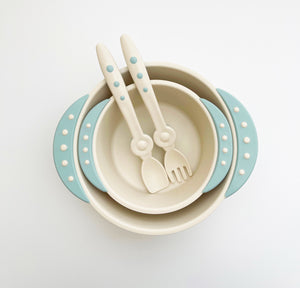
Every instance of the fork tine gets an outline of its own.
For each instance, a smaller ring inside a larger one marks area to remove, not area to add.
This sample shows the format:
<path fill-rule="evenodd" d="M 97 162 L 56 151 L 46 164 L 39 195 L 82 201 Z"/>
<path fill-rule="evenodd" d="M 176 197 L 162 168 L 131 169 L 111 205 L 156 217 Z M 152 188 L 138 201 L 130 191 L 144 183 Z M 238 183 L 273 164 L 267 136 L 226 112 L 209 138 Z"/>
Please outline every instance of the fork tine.
<path fill-rule="evenodd" d="M 190 166 L 187 162 L 185 166 L 184 166 L 186 169 L 189 176 L 192 176 L 192 171 Z"/>
<path fill-rule="evenodd" d="M 180 175 L 179 169 L 177 168 L 173 170 L 175 171 L 174 172 L 176 176 L 178 182 L 182 182 L 182 177 Z"/>
<path fill-rule="evenodd" d="M 175 173 L 174 174 L 172 169 L 171 171 L 167 171 L 167 174 L 171 182 L 171 183 L 175 183 L 176 182 Z"/>
<path fill-rule="evenodd" d="M 183 166 L 180 166 L 179 168 L 183 178 L 185 181 L 187 178 L 187 176 L 186 171 L 185 171 Z"/>

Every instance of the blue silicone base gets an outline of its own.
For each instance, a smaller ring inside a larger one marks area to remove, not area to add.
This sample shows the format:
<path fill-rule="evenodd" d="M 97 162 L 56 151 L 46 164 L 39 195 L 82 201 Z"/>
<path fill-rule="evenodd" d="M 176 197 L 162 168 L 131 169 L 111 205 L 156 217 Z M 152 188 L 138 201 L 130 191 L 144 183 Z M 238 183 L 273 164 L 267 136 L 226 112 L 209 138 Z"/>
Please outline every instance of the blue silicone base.
<path fill-rule="evenodd" d="M 236 134 L 237 138 L 237 157 L 235 171 L 229 187 L 225 195 L 227 198 L 233 194 L 243 186 L 251 174 L 254 168 L 256 162 L 258 151 L 258 142 L 256 130 L 254 123 L 250 115 L 244 106 L 234 97 L 227 92 L 218 88 L 217 91 L 224 101 L 229 110 L 233 120 L 235 127 Z"/>
<path fill-rule="evenodd" d="M 59 175 L 62 181 L 67 188 L 76 196 L 85 202 L 89 202 L 79 181 L 75 166 L 74 159 L 74 151 L 73 147 L 74 141 L 74 134 L 78 118 L 83 107 L 89 95 L 85 95 L 70 106 L 64 114 L 60 120 L 57 126 L 54 138 L 53 147 L 53 155 L 56 168 Z"/>

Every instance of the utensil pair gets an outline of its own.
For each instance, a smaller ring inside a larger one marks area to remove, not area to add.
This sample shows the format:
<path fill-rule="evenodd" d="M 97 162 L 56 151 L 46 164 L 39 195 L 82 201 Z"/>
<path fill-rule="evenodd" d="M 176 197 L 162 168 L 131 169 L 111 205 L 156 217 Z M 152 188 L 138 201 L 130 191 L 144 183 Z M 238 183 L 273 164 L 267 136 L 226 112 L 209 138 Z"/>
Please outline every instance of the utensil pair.
<path fill-rule="evenodd" d="M 134 154 L 142 159 L 141 172 L 142 178 L 147 190 L 151 193 L 155 193 L 165 188 L 169 185 L 169 178 L 172 183 L 186 181 L 188 176 L 192 176 L 192 171 L 189 163 L 186 157 L 180 151 L 175 148 L 176 134 L 175 130 L 167 125 L 162 114 L 159 106 L 146 69 L 141 56 L 129 36 L 123 35 L 121 38 L 121 44 L 123 52 L 129 71 L 138 90 L 154 123 L 155 130 L 153 137 L 155 143 L 166 151 L 164 158 L 164 166 L 156 159 L 152 156 L 153 142 L 150 136 L 144 133 L 136 115 L 135 111 L 122 76 L 112 56 L 106 47 L 102 44 L 97 44 L 97 54 L 100 66 L 106 80 L 107 84 L 111 91 L 113 96 L 117 103 L 133 137 L 131 143 L 131 150 Z"/>

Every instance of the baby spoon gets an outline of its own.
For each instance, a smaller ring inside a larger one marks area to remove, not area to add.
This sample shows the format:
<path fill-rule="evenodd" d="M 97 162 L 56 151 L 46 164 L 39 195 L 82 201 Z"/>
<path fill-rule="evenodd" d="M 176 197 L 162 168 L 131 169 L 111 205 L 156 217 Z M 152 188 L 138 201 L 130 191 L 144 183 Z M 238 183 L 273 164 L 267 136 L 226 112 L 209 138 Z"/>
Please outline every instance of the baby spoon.
<path fill-rule="evenodd" d="M 162 164 L 156 159 L 152 157 L 153 142 L 149 135 L 145 134 L 140 125 L 123 79 L 121 74 L 111 54 L 103 44 L 98 44 L 96 48 L 99 62 L 101 68 L 108 86 L 111 91 L 116 102 L 127 124 L 132 135 L 131 150 L 134 154 L 142 159 L 141 172 L 142 178 L 147 189 L 151 193 L 155 193 L 165 188 L 170 184 L 165 170 Z"/>

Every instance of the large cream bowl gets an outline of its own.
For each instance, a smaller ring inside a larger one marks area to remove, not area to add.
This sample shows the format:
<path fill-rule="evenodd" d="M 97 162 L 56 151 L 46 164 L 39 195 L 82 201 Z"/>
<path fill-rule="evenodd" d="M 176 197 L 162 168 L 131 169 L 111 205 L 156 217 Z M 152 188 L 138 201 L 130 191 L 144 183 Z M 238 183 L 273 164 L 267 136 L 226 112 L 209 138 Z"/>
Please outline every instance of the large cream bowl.
<path fill-rule="evenodd" d="M 112 96 L 105 82 L 101 81 L 97 87 L 88 95 L 80 99 L 69 108 L 63 116 L 57 128 L 54 143 L 54 158 L 56 167 L 61 178 L 70 191 L 93 206 L 96 211 L 109 221 L 122 228 L 134 232 L 144 234 L 157 235 L 174 233 L 188 228 L 200 222 L 210 215 L 220 204 L 222 200 L 236 192 L 246 182 L 254 167 L 257 155 L 257 137 L 255 127 L 251 118 L 244 106 L 235 98 L 225 91 L 215 88 L 195 72 L 173 64 L 159 63 L 150 63 L 146 65 L 151 80 L 158 79 L 181 84 L 195 93 L 200 97 L 209 101 L 220 109 L 229 122 L 233 140 L 232 144 L 233 153 L 232 162 L 228 174 L 218 186 L 209 192 L 204 194 L 186 207 L 170 213 L 160 214 L 149 214 L 137 212 L 127 208 L 117 202 L 107 193 L 101 191 L 91 184 L 84 175 L 79 164 L 78 153 L 78 143 L 79 131 L 84 118 L 91 109 L 100 102 Z M 127 69 L 123 68 L 121 72 L 127 86 L 133 83 Z M 70 114 L 71 109 L 78 111 L 76 115 Z M 68 160 L 61 160 L 67 156 Z M 67 133 L 68 128 L 71 133 Z"/>

